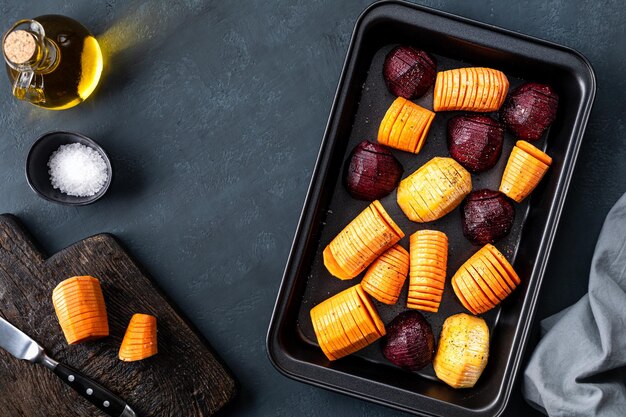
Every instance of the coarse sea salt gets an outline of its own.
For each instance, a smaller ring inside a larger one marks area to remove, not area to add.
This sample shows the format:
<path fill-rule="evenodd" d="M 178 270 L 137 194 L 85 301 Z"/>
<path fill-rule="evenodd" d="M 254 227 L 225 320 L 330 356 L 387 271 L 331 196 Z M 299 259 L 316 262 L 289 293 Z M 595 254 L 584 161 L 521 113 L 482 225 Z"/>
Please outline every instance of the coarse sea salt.
<path fill-rule="evenodd" d="M 53 187 L 70 196 L 85 197 L 92 196 L 99 192 L 105 184 L 108 178 L 108 169 L 106 164 L 101 155 L 94 149 L 88 146 L 77 143 L 61 145 L 51 156 L 48 162 L 50 180 Z"/>

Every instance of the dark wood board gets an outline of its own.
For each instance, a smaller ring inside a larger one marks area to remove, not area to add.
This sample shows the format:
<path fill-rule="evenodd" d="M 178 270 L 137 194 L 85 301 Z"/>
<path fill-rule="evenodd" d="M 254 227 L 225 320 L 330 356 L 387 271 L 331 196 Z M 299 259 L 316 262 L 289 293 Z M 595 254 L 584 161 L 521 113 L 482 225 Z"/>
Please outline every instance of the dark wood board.
<path fill-rule="evenodd" d="M 139 416 L 179 417 L 210 416 L 232 399 L 236 391 L 236 383 L 229 372 L 206 344 L 204 340 L 171 305 L 112 235 L 100 234 L 81 241 L 46 259 L 14 215 L 0 215 L 0 315 L 42 344 L 50 356 L 82 371 L 126 400 Z M 0 348 L 0 417 L 70 417 L 103 416 L 100 411 L 81 398 L 49 371 L 40 366 L 17 360 Z M 76 346 L 68 346 L 56 318 L 51 299 L 52 290 L 63 279 L 77 275 L 91 275 L 100 279 L 106 302 L 110 328 L 110 337 Z M 143 361 L 128 363 L 117 360 L 117 353 L 127 325 L 133 313 L 154 314 L 158 319 L 158 355 Z"/>

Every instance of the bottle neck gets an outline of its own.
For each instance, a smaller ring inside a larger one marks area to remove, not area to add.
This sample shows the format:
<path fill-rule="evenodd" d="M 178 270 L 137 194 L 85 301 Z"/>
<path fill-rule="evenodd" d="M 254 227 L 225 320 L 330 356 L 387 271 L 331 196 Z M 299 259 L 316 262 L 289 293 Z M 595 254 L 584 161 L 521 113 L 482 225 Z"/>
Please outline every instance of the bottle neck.
<path fill-rule="evenodd" d="M 4 36 L 2 42 L 3 55 L 8 66 L 19 73 L 26 72 L 41 74 L 49 73 L 55 69 L 58 63 L 60 56 L 58 48 L 55 43 L 46 37 L 44 28 L 40 23 L 34 20 L 21 20 L 14 25 Z"/>
<path fill-rule="evenodd" d="M 60 52 L 55 43 L 47 38 L 43 26 L 35 20 L 23 20 L 16 23 L 4 36 L 2 40 L 3 55 L 7 64 L 13 71 L 13 86 L 12 93 L 16 98 L 38 104 L 45 102 L 44 85 L 44 75 L 53 71 L 57 66 L 60 59 Z"/>

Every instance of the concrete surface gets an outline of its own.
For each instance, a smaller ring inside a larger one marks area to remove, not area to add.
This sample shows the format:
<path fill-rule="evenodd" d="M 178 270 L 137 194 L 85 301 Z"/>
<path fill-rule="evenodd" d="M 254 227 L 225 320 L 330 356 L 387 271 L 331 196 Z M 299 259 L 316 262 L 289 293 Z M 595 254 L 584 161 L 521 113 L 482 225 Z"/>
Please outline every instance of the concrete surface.
<path fill-rule="evenodd" d="M 0 82 L 0 175 L 0 211 L 17 214 L 50 253 L 97 232 L 111 232 L 119 236 L 164 289 L 205 334 L 242 383 L 240 397 L 223 414 L 227 416 L 393 416 L 401 413 L 295 382 L 276 373 L 266 357 L 264 342 L 269 318 L 355 20 L 370 1 L 301 0 L 276 2 L 260 1 L 40 0 L 23 2 L 0 0 L 0 13 L 4 28 L 21 18 L 56 12 L 74 17 L 93 30 L 102 43 L 106 59 L 104 77 L 93 98 L 75 109 L 52 113 L 12 99 L 8 82 Z M 620 1 L 440 1 L 421 1 L 419 3 L 571 46 L 586 55 L 595 67 L 599 89 L 549 266 L 539 313 L 542 318 L 576 301 L 585 291 L 588 266 L 602 221 L 613 202 L 626 190 L 626 156 L 624 115 L 626 84 L 623 74 L 626 10 Z M 29 190 L 23 173 L 27 149 L 40 134 L 53 129 L 76 130 L 94 138 L 111 154 L 116 174 L 107 198 L 90 207 L 70 208 L 45 202 Z M 521 399 L 517 387 L 506 416 L 535 416 Z"/>

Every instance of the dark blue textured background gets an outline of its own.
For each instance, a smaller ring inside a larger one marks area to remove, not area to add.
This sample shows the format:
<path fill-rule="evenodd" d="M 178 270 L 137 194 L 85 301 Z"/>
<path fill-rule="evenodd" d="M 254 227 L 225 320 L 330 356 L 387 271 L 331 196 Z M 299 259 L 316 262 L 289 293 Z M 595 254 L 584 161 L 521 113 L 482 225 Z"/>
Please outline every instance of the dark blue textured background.
<path fill-rule="evenodd" d="M 60 112 L 41 110 L 11 98 L 8 82 L 0 83 L 0 204 L 0 211 L 18 214 L 50 254 L 89 235 L 107 231 L 116 234 L 212 343 L 241 382 L 241 395 L 223 414 L 227 416 L 390 416 L 402 413 L 288 380 L 273 369 L 265 354 L 264 339 L 274 301 L 355 20 L 370 1 L 299 0 L 274 2 L 270 1 L 44 0 L 23 2 L 0 0 L 2 27 L 7 28 L 17 19 L 58 12 L 80 20 L 97 35 L 103 48 L 106 66 L 101 84 L 92 99 L 73 109 Z M 585 292 L 589 262 L 605 213 L 626 188 L 625 106 L 626 11 L 621 1 L 441 1 L 419 1 L 418 3 L 574 47 L 589 58 L 597 73 L 598 93 L 558 233 L 539 306 L 539 317 L 547 316 L 576 301 Z M 27 149 L 40 134 L 53 129 L 76 130 L 94 138 L 108 151 L 114 163 L 114 182 L 106 198 L 92 206 L 72 209 L 43 201 L 29 190 L 23 172 Z M 520 398 L 520 388 L 516 388 L 506 416 L 534 415 Z"/>

